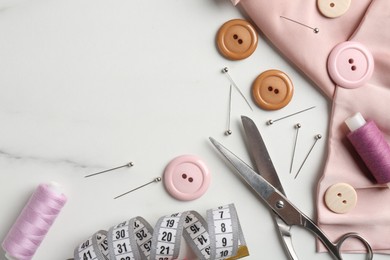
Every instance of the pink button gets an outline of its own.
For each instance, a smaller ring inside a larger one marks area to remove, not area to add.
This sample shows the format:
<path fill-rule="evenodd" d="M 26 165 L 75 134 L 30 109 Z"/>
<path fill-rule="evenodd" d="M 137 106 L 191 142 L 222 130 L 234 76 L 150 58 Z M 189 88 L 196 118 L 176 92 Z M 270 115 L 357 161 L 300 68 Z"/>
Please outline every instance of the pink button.
<path fill-rule="evenodd" d="M 192 155 L 183 155 L 177 157 L 170 161 L 165 170 L 163 178 L 165 187 L 169 194 L 170 194 L 177 199 L 182 200 L 193 200 L 198 198 L 204 194 L 207 190 L 209 186 L 210 182 L 211 176 L 207 167 L 203 161 L 196 156 Z"/>
<path fill-rule="evenodd" d="M 328 58 L 328 70 L 329 74 L 332 79 L 338 86 L 346 88 L 355 88 L 359 87 L 363 85 L 371 78 L 374 68 L 374 60 L 372 55 L 367 48 L 363 45 L 357 42 L 347 41 L 337 45 L 331 52 Z"/>

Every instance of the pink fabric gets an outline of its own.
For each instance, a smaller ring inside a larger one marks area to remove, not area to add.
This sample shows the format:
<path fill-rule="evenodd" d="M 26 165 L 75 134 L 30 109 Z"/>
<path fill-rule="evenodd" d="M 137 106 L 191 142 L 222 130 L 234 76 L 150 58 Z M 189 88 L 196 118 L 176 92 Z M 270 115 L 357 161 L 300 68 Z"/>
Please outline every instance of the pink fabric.
<path fill-rule="evenodd" d="M 373 120 L 384 135 L 386 140 L 390 142 L 390 122 L 388 114 L 390 110 L 390 29 L 390 0 L 366 0 L 352 1 L 350 8 L 344 15 L 334 19 L 324 17 L 316 7 L 317 1 L 297 0 L 292 1 L 282 0 L 236 0 L 239 6 L 253 21 L 265 35 L 284 55 L 313 81 L 333 103 L 329 128 L 328 151 L 327 159 L 323 175 L 318 185 L 317 203 L 318 223 L 331 240 L 336 240 L 343 234 L 349 232 L 357 232 L 367 239 L 376 253 L 390 253 L 390 190 L 382 185 L 376 184 L 374 180 L 346 137 L 349 131 L 343 121 L 357 112 L 361 113 L 367 120 Z M 330 78 L 327 71 L 327 57 L 335 45 L 348 40 L 360 42 L 365 45 L 374 56 L 375 66 L 373 76 L 364 86 L 354 89 L 347 89 L 335 85 Z M 339 182 L 349 183 L 357 190 L 358 200 L 356 207 L 351 211 L 345 214 L 336 214 L 329 210 L 324 203 L 324 194 L 328 187 Z M 351 239 L 343 247 L 343 251 L 359 252 L 365 250 L 361 243 Z M 312 30 L 281 18 L 281 15 L 310 26 L 319 28 L 319 33 L 315 34 Z M 325 251 L 324 247 L 319 242 L 318 251 Z"/>

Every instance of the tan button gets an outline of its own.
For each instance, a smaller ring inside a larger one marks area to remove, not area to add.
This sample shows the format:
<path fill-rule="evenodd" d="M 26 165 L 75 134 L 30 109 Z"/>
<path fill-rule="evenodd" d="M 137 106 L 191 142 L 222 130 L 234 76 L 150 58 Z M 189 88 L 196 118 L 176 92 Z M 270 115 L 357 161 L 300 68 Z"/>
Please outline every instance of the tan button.
<path fill-rule="evenodd" d="M 335 18 L 340 16 L 347 12 L 350 6 L 351 0 L 317 0 L 317 4 L 318 8 L 322 15 L 329 18 Z"/>
<path fill-rule="evenodd" d="M 293 86 L 292 82 L 288 76 L 284 72 L 277 70 L 269 70 L 260 74 L 256 79 L 253 84 L 252 89 L 252 94 L 254 99 L 258 106 L 264 109 L 269 110 L 276 110 L 282 108 L 288 104 L 292 98 L 293 94 Z"/>
<path fill-rule="evenodd" d="M 257 32 L 251 24 L 245 20 L 239 19 L 235 19 L 229 21 L 222 25 L 217 34 L 217 45 L 220 52 L 227 58 L 233 60 L 237 60 L 244 59 L 248 57 L 254 52 L 257 47 L 258 39 Z"/>
<path fill-rule="evenodd" d="M 351 185 L 344 183 L 335 184 L 328 188 L 325 194 L 325 203 L 328 208 L 333 212 L 342 214 L 351 211 L 355 206 L 357 202 L 357 194 L 355 190 Z"/>

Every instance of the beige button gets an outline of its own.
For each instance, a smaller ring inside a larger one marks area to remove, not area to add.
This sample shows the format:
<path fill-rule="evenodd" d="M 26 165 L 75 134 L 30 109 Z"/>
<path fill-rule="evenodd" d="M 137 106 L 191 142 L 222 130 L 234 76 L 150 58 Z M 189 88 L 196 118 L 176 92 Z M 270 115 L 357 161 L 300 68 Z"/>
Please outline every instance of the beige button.
<path fill-rule="evenodd" d="M 337 183 L 328 188 L 325 194 L 325 203 L 328 208 L 333 212 L 341 214 L 346 213 L 352 210 L 356 206 L 357 200 L 357 194 L 355 190 L 351 185 L 344 183 Z"/>
<path fill-rule="evenodd" d="M 245 20 L 239 19 L 234 19 L 229 21 L 222 25 L 218 32 L 217 37 L 217 45 L 220 52 L 227 58 L 233 60 L 239 60 L 244 59 L 248 57 L 254 52 L 257 47 L 258 39 L 257 32 L 251 24 Z"/>
<path fill-rule="evenodd" d="M 258 106 L 264 109 L 269 110 L 274 110 L 281 109 L 289 103 L 292 98 L 293 94 L 293 84 L 289 77 L 284 72 L 277 70 L 267 70 L 260 74 L 255 80 L 252 86 L 252 94 L 255 101 Z"/>
<path fill-rule="evenodd" d="M 317 0 L 317 4 L 318 8 L 322 15 L 329 18 L 335 18 L 340 16 L 347 12 L 350 6 L 351 2 L 351 0 Z"/>

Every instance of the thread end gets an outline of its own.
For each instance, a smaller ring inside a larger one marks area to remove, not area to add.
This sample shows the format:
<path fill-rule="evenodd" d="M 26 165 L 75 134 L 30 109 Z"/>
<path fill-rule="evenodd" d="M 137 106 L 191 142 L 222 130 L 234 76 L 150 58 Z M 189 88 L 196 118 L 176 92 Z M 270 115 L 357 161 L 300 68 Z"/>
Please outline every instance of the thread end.
<path fill-rule="evenodd" d="M 58 182 L 52 181 L 47 184 L 47 185 L 50 190 L 58 195 L 59 195 L 63 194 L 61 185 Z"/>
<path fill-rule="evenodd" d="M 5 257 L 7 260 L 19 260 L 10 255 L 6 252 Z"/>
<path fill-rule="evenodd" d="M 345 122 L 350 131 L 352 132 L 356 130 L 366 124 L 366 121 L 361 114 L 362 113 L 357 112 L 356 114 L 346 119 Z"/>

